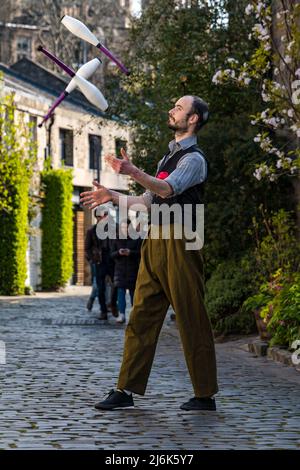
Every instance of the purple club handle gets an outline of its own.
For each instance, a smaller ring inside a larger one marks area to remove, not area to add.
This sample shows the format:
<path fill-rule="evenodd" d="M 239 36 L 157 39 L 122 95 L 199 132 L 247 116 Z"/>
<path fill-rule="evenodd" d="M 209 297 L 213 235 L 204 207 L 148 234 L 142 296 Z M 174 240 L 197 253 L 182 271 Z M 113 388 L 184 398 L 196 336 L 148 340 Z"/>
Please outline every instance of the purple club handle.
<path fill-rule="evenodd" d="M 63 62 L 59 59 L 53 54 L 40 45 L 41 46 L 38 46 L 37 50 L 42 52 L 49 58 L 54 62 L 61 68 L 69 75 L 72 77 L 76 76 L 75 75 L 75 72 Z"/>
<path fill-rule="evenodd" d="M 39 125 L 39 127 L 41 127 L 45 121 L 46 122 L 49 119 L 52 114 L 54 110 L 68 95 L 69 94 L 65 91 L 64 90 L 61 94 L 55 101 L 51 107 L 48 112 L 44 117 L 42 121 Z"/>
<path fill-rule="evenodd" d="M 122 71 L 127 75 L 131 74 L 130 73 L 128 69 L 110 52 L 107 48 L 100 43 L 96 46 L 99 49 L 114 62 L 115 62 Z"/>

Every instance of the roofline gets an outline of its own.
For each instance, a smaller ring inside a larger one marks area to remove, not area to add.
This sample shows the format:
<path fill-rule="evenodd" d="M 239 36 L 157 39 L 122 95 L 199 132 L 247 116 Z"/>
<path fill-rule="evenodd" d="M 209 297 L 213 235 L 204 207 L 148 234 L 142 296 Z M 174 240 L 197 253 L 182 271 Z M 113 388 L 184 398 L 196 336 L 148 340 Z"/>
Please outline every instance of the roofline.
<path fill-rule="evenodd" d="M 35 25 L 31 25 L 15 23 L 6 22 L 0 21 L 0 26 L 11 28 L 20 28 L 34 30 L 38 30 L 41 28 Z"/>
<path fill-rule="evenodd" d="M 49 69 L 45 66 L 26 57 L 25 59 L 29 62 L 43 70 L 48 73 L 52 75 L 57 79 L 61 81 L 63 84 L 67 84 L 68 83 L 68 79 L 66 77 L 62 76 L 61 76 L 57 73 Z M 19 62 L 17 61 L 9 67 L 9 71 L 10 70 L 14 71 L 15 69 L 12 68 L 12 66 Z M 20 74 L 20 77 L 26 78 L 23 75 L 16 71 L 16 73 Z"/>

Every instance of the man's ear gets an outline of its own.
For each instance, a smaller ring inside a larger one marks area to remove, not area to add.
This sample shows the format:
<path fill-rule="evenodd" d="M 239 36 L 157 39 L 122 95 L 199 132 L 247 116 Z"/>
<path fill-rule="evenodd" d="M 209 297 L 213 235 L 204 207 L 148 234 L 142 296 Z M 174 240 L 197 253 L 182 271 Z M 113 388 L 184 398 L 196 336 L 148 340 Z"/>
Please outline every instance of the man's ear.
<path fill-rule="evenodd" d="M 200 121 L 201 118 L 200 117 L 198 114 L 195 113 L 193 114 L 189 117 L 190 123 L 191 124 L 195 124 L 199 121 Z"/>

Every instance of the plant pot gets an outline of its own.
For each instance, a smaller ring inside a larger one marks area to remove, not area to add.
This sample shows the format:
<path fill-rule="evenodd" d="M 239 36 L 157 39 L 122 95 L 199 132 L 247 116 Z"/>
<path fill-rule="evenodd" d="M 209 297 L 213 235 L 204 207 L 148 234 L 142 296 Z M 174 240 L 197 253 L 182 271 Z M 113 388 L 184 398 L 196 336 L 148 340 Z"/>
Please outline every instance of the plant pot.
<path fill-rule="evenodd" d="M 259 335 L 261 340 L 267 341 L 271 339 L 271 335 L 270 334 L 267 330 L 267 323 L 261 318 L 260 313 L 261 309 L 256 309 L 254 312 L 255 319 Z"/>

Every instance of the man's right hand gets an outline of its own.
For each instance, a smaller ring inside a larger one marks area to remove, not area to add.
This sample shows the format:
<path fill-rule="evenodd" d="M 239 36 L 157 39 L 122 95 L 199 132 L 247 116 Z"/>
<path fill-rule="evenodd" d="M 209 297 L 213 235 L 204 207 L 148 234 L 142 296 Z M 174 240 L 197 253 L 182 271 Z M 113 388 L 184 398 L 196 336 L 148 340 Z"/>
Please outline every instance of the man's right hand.
<path fill-rule="evenodd" d="M 80 201 L 84 206 L 88 206 L 91 210 L 98 206 L 99 205 L 112 200 L 112 194 L 110 190 L 105 187 L 101 185 L 96 181 L 93 181 L 93 184 L 97 189 L 93 191 L 87 191 L 80 194 Z"/>

